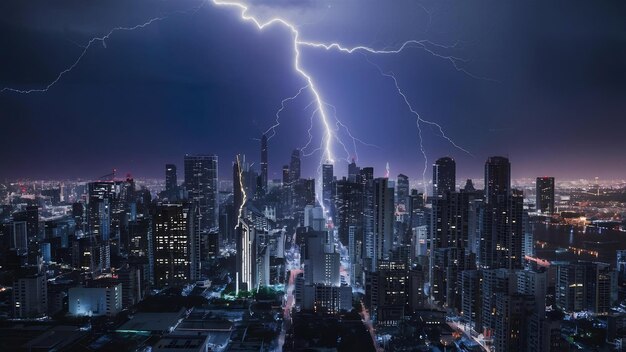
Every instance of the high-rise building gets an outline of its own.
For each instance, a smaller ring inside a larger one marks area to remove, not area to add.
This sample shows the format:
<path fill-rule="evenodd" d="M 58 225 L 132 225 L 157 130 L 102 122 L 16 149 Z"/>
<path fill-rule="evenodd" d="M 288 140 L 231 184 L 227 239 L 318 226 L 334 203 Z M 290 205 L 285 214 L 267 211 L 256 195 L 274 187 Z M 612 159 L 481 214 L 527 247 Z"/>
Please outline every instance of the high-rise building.
<path fill-rule="evenodd" d="M 555 181 L 554 177 L 537 177 L 536 182 L 536 210 L 541 213 L 546 214 L 553 214 L 555 211 Z"/>
<path fill-rule="evenodd" d="M 334 177 L 333 164 L 322 164 L 322 198 L 323 206 L 325 210 L 331 217 L 334 215 L 332 207 L 333 206 L 334 186 Z"/>
<path fill-rule="evenodd" d="M 351 182 L 358 182 L 358 178 L 360 174 L 360 169 L 353 158 L 351 163 L 348 166 L 348 180 Z"/>
<path fill-rule="evenodd" d="M 177 169 L 176 165 L 172 164 L 165 164 L 165 190 L 169 197 L 175 196 L 178 192 L 177 173 Z"/>
<path fill-rule="evenodd" d="M 524 234 L 523 229 L 523 195 L 521 191 L 510 189 L 510 165 L 509 160 L 503 157 L 489 157 L 485 166 L 485 201 L 482 213 L 482 236 L 480 240 L 480 247 L 479 260 L 481 268 L 490 269 L 504 268 L 515 269 L 520 269 L 523 263 L 522 252 Z"/>
<path fill-rule="evenodd" d="M 600 314 L 609 312 L 611 308 L 617 300 L 617 273 L 611 269 L 610 264 L 578 261 L 580 262 L 559 265 L 557 266 L 556 289 L 556 306 L 567 312 L 577 312 L 586 310 Z"/>
<path fill-rule="evenodd" d="M 388 178 L 376 178 L 373 183 L 374 207 L 374 256 L 372 262 L 372 270 L 376 270 L 379 261 L 389 259 L 390 252 L 393 248 L 393 231 L 394 209 L 394 189 L 389 186 Z"/>
<path fill-rule="evenodd" d="M 447 192 L 451 192 L 455 190 L 456 180 L 456 164 L 453 158 L 447 157 L 443 157 L 438 159 L 437 159 L 433 166 L 433 195 L 436 196 L 442 195 Z"/>
<path fill-rule="evenodd" d="M 364 241 L 363 258 L 372 262 L 375 255 L 374 234 L 375 221 L 374 214 L 375 209 L 374 198 L 374 186 L 373 167 L 365 167 L 360 170 L 360 182 L 362 183 L 363 195 L 363 229 Z M 368 267 L 372 268 L 372 263 Z"/>
<path fill-rule="evenodd" d="M 335 203 L 336 215 L 334 221 L 335 226 L 338 228 L 338 236 L 339 240 L 344 246 L 348 246 L 349 240 L 349 233 L 350 227 L 354 227 L 354 229 L 357 233 L 358 241 L 362 241 L 362 223 L 363 219 L 362 212 L 362 205 L 363 197 L 361 184 L 344 179 L 336 181 L 336 192 Z"/>
<path fill-rule="evenodd" d="M 190 233 L 193 223 L 193 214 L 188 206 L 180 204 L 164 204 L 156 206 L 153 216 L 153 222 L 152 235 L 149 242 L 149 252 L 150 268 L 152 271 L 152 281 L 154 286 L 159 288 L 182 285 L 190 281 Z"/>
<path fill-rule="evenodd" d="M 266 194 L 268 190 L 268 138 L 264 133 L 261 138 L 261 176 L 260 174 L 261 182 L 261 194 Z"/>
<path fill-rule="evenodd" d="M 531 324 L 532 318 L 535 308 L 535 297 L 531 295 L 527 295 L 516 293 L 511 294 L 503 293 L 496 293 L 495 318 L 495 331 L 494 346 L 496 351 L 539 351 L 536 349 L 529 349 L 529 344 L 532 333 Z"/>
<path fill-rule="evenodd" d="M 188 193 L 188 199 L 199 207 L 199 211 L 201 215 L 200 224 L 200 230 L 206 232 L 218 227 L 219 210 L 218 205 L 218 157 L 215 155 L 185 155 L 184 161 L 185 181 L 185 186 Z"/>
<path fill-rule="evenodd" d="M 410 189 L 408 176 L 401 174 L 397 175 L 396 188 L 396 206 L 398 213 L 404 213 L 408 212 L 409 206 Z"/>
<path fill-rule="evenodd" d="M 12 293 L 13 313 L 13 318 L 35 318 L 45 316 L 47 311 L 47 282 L 45 273 L 38 273 L 26 274 L 20 275 L 14 280 Z"/>

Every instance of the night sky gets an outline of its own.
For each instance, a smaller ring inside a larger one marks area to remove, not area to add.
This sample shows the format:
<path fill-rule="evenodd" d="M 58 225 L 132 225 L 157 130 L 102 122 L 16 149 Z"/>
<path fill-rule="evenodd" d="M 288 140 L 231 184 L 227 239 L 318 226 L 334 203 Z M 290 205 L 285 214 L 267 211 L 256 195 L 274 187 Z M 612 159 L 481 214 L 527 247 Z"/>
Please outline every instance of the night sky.
<path fill-rule="evenodd" d="M 437 130 L 423 125 L 424 145 L 431 165 L 436 157 L 448 155 L 456 158 L 459 177 L 480 177 L 488 155 L 505 155 L 511 159 L 514 178 L 552 175 L 565 180 L 585 177 L 626 178 L 626 1 L 369 1 L 282 1 L 253 2 L 251 14 L 264 18 L 281 15 L 298 25 L 303 40 L 392 48 L 409 39 L 425 39 L 454 48 L 430 47 L 438 53 L 465 59 L 458 65 L 481 80 L 456 70 L 450 62 L 417 47 L 395 55 L 348 54 L 311 48 L 302 48 L 302 67 L 310 73 L 325 101 L 336 106 L 337 116 L 354 136 L 377 147 L 356 143 L 356 150 L 343 128 L 340 134 L 349 152 L 333 143 L 340 175 L 346 168 L 345 158 L 357 156 L 360 166 L 374 166 L 376 175 L 382 175 L 387 161 L 393 175 L 403 172 L 413 179 L 421 177 L 423 161 L 419 148 L 415 116 L 409 112 L 390 79 L 381 75 L 368 59 L 387 72 L 393 72 L 414 108 L 426 119 L 439 123 L 453 140 L 473 154 L 469 156 L 442 139 Z M 235 153 L 244 153 L 258 164 L 260 134 L 273 124 L 282 99 L 293 95 L 306 83 L 293 69 L 292 37 L 286 28 L 276 25 L 261 32 L 240 18 L 237 10 L 206 4 L 196 12 L 176 13 L 198 6 L 198 1 L 59 0 L 55 1 L 4 0 L 0 4 L 0 86 L 22 89 L 41 88 L 55 79 L 58 73 L 74 62 L 90 38 L 103 35 L 116 26 L 132 26 L 169 13 L 169 18 L 131 32 L 114 32 L 104 45 L 95 43 L 78 65 L 46 93 L 0 93 L 0 179 L 96 178 L 113 168 L 140 177 L 163 177 L 165 162 L 181 165 L 184 153 L 214 153 L 220 156 L 220 175 L 229 178 Z M 281 166 L 288 162 L 292 149 L 303 146 L 308 141 L 312 95 L 306 90 L 297 100 L 287 103 L 275 136 L 270 141 L 270 177 L 279 179 Z M 303 175 L 313 177 L 320 158 L 319 152 L 303 160 Z M 323 134 L 319 119 L 314 119 L 312 152 Z"/>

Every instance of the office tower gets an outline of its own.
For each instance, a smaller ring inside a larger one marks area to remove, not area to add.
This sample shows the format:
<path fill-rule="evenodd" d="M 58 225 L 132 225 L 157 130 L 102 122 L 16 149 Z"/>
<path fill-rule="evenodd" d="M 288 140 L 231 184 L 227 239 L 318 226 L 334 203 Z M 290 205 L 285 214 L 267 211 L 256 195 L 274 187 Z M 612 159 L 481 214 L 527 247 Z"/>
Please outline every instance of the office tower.
<path fill-rule="evenodd" d="M 379 261 L 389 259 L 390 252 L 393 247 L 394 192 L 394 189 L 389 187 L 389 183 L 387 178 L 376 178 L 373 183 L 374 195 L 374 255 L 372 263 L 372 270 L 376 270 Z"/>
<path fill-rule="evenodd" d="M 358 182 L 358 178 L 360 174 L 360 169 L 357 165 L 354 158 L 353 158 L 351 163 L 348 166 L 348 180 L 351 182 Z"/>
<path fill-rule="evenodd" d="M 489 269 L 503 268 L 518 269 L 522 267 L 523 221 L 523 195 L 521 191 L 511 190 L 510 183 L 510 164 L 507 158 L 501 157 L 489 157 L 485 165 L 485 200 L 482 218 L 482 239 L 480 243 L 479 263 L 482 268 Z"/>
<path fill-rule="evenodd" d="M 155 287 L 159 288 L 182 285 L 186 284 L 190 278 L 190 256 L 189 252 L 190 242 L 190 229 L 192 226 L 192 221 L 189 206 L 178 204 L 165 204 L 161 205 L 157 205 L 154 211 L 152 234 L 149 245 L 149 251 L 150 267 L 153 271 L 152 280 Z"/>
<path fill-rule="evenodd" d="M 308 235 L 305 240 L 305 244 L 301 250 L 301 257 L 304 263 L 304 276 L 306 285 L 321 284 L 333 286 L 340 286 L 340 258 L 339 253 L 335 252 L 333 243 L 329 241 L 329 235 L 327 231 L 318 231 Z"/>
<path fill-rule="evenodd" d="M 608 313 L 617 300 L 617 276 L 616 272 L 612 270 L 609 264 L 603 263 L 585 262 L 579 261 L 579 262 L 560 265 L 557 266 L 556 289 L 556 306 L 567 312 L 591 311 L 598 314 Z"/>
<path fill-rule="evenodd" d="M 47 282 L 45 273 L 24 273 L 17 276 L 13 283 L 12 298 L 13 308 L 12 313 L 14 318 L 35 318 L 45 316 L 47 312 Z"/>
<path fill-rule="evenodd" d="M 554 177 L 537 177 L 536 182 L 536 208 L 537 212 L 544 214 L 555 214 L 555 181 Z"/>
<path fill-rule="evenodd" d="M 374 222 L 375 224 L 374 215 L 375 208 L 374 199 L 374 186 L 373 167 L 365 167 L 360 170 L 360 181 L 363 187 L 363 228 L 364 242 L 363 259 L 369 260 L 370 264 L 364 266 L 371 269 L 372 267 L 371 261 L 373 261 L 374 255 Z"/>
<path fill-rule="evenodd" d="M 527 317 L 528 329 L 526 344 L 531 351 L 539 351 L 544 350 L 543 348 L 546 332 L 544 331 L 548 325 L 546 317 L 547 274 L 545 268 L 539 270 L 519 270 L 517 276 L 517 293 L 524 295 L 533 297 L 534 307 L 531 315 Z"/>
<path fill-rule="evenodd" d="M 511 176 L 511 166 L 509 161 L 506 157 L 495 156 L 493 157 L 489 157 L 485 165 L 485 195 L 486 203 L 496 203 L 498 197 L 505 197 L 509 195 L 511 190 L 510 182 Z"/>
<path fill-rule="evenodd" d="M 495 323 L 495 331 L 494 346 L 496 351 L 539 351 L 536 349 L 530 349 L 531 329 L 530 319 L 535 310 L 535 296 L 516 293 L 511 294 L 503 293 L 496 293 Z"/>
<path fill-rule="evenodd" d="M 108 240 L 110 233 L 110 211 L 111 207 L 113 190 L 114 186 L 113 182 L 103 181 L 99 181 L 97 182 L 92 182 L 88 184 L 87 213 L 87 221 L 89 233 L 99 239 Z"/>
<path fill-rule="evenodd" d="M 289 168 L 289 178 L 290 182 L 292 182 L 296 180 L 301 178 L 301 153 L 299 149 L 294 149 L 291 155 L 291 158 Z"/>
<path fill-rule="evenodd" d="M 178 191 L 177 174 L 177 170 L 176 165 L 172 164 L 166 164 L 165 169 L 165 190 L 169 198 L 176 195 Z"/>
<path fill-rule="evenodd" d="M 459 309 L 461 317 L 464 321 L 469 323 L 470 325 L 475 324 L 476 328 L 482 326 L 481 315 L 482 302 L 481 287 L 481 272 L 478 270 L 463 270 L 459 276 L 459 283 L 458 285 L 461 291 L 461 304 Z"/>
<path fill-rule="evenodd" d="M 268 190 L 268 138 L 264 133 L 261 138 L 261 173 L 260 177 L 261 185 L 261 194 L 266 194 Z"/>
<path fill-rule="evenodd" d="M 516 292 L 517 288 L 517 277 L 515 271 L 507 269 L 489 269 L 480 271 L 483 275 L 481 285 L 482 302 L 481 313 L 482 314 L 481 321 L 484 328 L 488 331 L 492 331 L 496 328 L 498 323 L 496 314 L 497 294 L 512 294 Z"/>
<path fill-rule="evenodd" d="M 396 208 L 398 213 L 404 213 L 408 212 L 409 206 L 409 201 L 410 193 L 409 180 L 408 176 L 401 174 L 397 175 L 396 188 Z"/>
<path fill-rule="evenodd" d="M 362 185 L 348 180 L 344 177 L 343 179 L 336 182 L 336 192 L 335 203 L 336 215 L 334 220 L 334 224 L 338 229 L 338 236 L 339 240 L 344 246 L 348 246 L 349 240 L 349 230 L 352 226 L 358 233 L 358 241 L 362 241 L 362 204 L 363 198 L 362 189 Z"/>
<path fill-rule="evenodd" d="M 292 182 L 290 186 L 290 192 L 291 202 L 289 206 L 291 210 L 291 216 L 300 223 L 303 223 L 304 219 L 304 210 L 307 205 L 313 205 L 316 203 L 315 194 L 315 179 L 302 179 L 302 178 Z"/>
<path fill-rule="evenodd" d="M 420 304 L 423 300 L 423 293 L 420 288 L 423 287 L 423 276 L 420 270 L 411 270 L 407 263 L 393 260 L 384 260 L 379 262 L 376 272 L 366 272 L 366 304 L 375 315 L 375 319 L 379 325 L 394 326 L 398 324 L 406 315 L 410 315 L 414 310 L 419 308 Z"/>
<path fill-rule="evenodd" d="M 257 289 L 261 286 L 265 286 L 269 284 L 270 251 L 268 245 L 269 241 L 267 231 L 254 221 L 247 218 L 241 218 L 236 229 L 237 237 L 236 272 L 238 288 L 248 290 Z"/>
<path fill-rule="evenodd" d="M 433 166 L 433 195 L 436 196 L 442 195 L 447 192 L 451 192 L 455 190 L 456 180 L 456 165 L 454 159 L 448 157 L 444 157 L 436 160 Z"/>
<path fill-rule="evenodd" d="M 218 218 L 219 214 L 218 201 L 218 157 L 215 155 L 185 155 L 184 160 L 185 184 L 189 201 L 198 205 L 201 216 L 200 223 L 200 231 L 205 232 L 218 227 Z"/>
<path fill-rule="evenodd" d="M 322 197 L 323 207 L 327 213 L 331 217 L 335 216 L 334 215 L 332 207 L 334 193 L 335 193 L 333 189 L 334 185 L 334 177 L 333 164 L 322 164 Z"/>

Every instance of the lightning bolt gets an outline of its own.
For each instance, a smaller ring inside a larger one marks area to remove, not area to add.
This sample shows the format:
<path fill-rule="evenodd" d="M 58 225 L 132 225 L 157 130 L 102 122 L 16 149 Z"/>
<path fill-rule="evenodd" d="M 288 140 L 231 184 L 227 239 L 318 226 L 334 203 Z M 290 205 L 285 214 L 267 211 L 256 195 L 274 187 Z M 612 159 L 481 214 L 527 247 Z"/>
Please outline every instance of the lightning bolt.
<path fill-rule="evenodd" d="M 450 46 L 435 43 L 429 40 L 407 40 L 396 48 L 386 49 L 376 49 L 366 46 L 360 45 L 352 47 L 348 47 L 336 42 L 328 43 L 301 40 L 297 26 L 282 18 L 275 17 L 265 21 L 261 21 L 248 13 L 249 7 L 237 1 L 212 0 L 215 5 L 229 7 L 237 9 L 242 20 L 253 23 L 260 30 L 277 23 L 287 28 L 291 33 L 293 40 L 294 61 L 293 65 L 295 70 L 307 83 L 295 96 L 284 99 L 277 114 L 277 123 L 269 129 L 274 129 L 279 124 L 278 116 L 284 107 L 284 103 L 297 98 L 304 88 L 308 87 L 313 94 L 316 107 L 311 117 L 311 126 L 308 131 L 309 139 L 306 145 L 300 150 L 304 150 L 310 145 L 312 138 L 312 119 L 315 114 L 319 113 L 325 132 L 321 142 L 321 147 L 309 153 L 305 153 L 304 157 L 310 155 L 321 149 L 325 150 L 321 157 L 319 171 L 324 162 L 334 162 L 330 141 L 335 140 L 342 145 L 345 151 L 349 154 L 345 145 L 335 133 L 341 126 L 345 129 L 352 140 L 356 151 L 356 141 L 367 144 L 357 139 L 351 134 L 346 126 L 340 122 L 336 115 L 336 108 L 324 102 L 310 74 L 302 68 L 300 63 L 301 47 L 308 47 L 322 49 L 329 51 L 334 50 L 349 54 L 357 53 L 368 54 L 398 54 L 409 48 L 419 48 L 436 57 L 448 61 L 454 69 L 472 78 L 490 81 L 495 81 L 489 78 L 476 75 L 466 70 L 462 65 L 469 61 L 453 55 L 439 53 L 435 49 L 454 49 L 457 45 L 456 43 Z M 439 130 L 441 137 L 445 139 L 456 148 L 471 155 L 467 150 L 461 147 L 446 135 L 441 125 L 431 121 L 423 119 L 419 113 L 413 108 L 408 99 L 400 87 L 394 73 L 386 73 L 366 57 L 367 61 L 378 68 L 379 72 L 384 76 L 392 79 L 398 93 L 403 99 L 412 114 L 416 116 L 416 122 L 420 144 L 420 151 L 424 159 L 424 168 L 422 174 L 422 181 L 426 191 L 426 173 L 428 165 L 428 159 L 424 148 L 421 124 L 427 124 L 435 127 Z M 325 106 L 330 106 L 334 110 L 337 129 L 333 132 Z"/>
<path fill-rule="evenodd" d="M 271 25 L 278 24 L 285 26 L 291 32 L 293 40 L 294 62 L 294 69 L 307 83 L 315 99 L 315 103 L 319 112 L 325 130 L 324 143 L 324 153 L 321 160 L 334 161 L 331 145 L 333 135 L 321 96 L 311 76 L 300 66 L 300 47 L 299 32 L 296 26 L 281 18 L 272 18 L 264 22 L 248 14 L 249 7 L 239 2 L 216 0 L 212 0 L 215 5 L 234 8 L 238 10 L 242 20 L 253 23 L 260 31 Z"/>
<path fill-rule="evenodd" d="M 114 33 L 132 31 L 144 28 L 156 22 L 163 21 L 174 15 L 179 15 L 194 14 L 198 11 L 205 5 L 205 1 L 201 1 L 200 5 L 187 10 L 180 10 L 172 12 L 163 16 L 152 18 L 141 24 L 129 27 L 121 26 L 113 28 L 106 35 L 91 38 L 86 45 L 75 44 L 83 49 L 81 53 L 72 64 L 57 74 L 56 78 L 44 87 L 42 88 L 35 88 L 23 90 L 9 87 L 5 87 L 0 90 L 0 93 L 9 92 L 22 94 L 41 93 L 46 92 L 59 82 L 63 77 L 69 73 L 76 67 L 77 67 L 83 58 L 94 44 L 101 43 L 105 49 L 106 47 L 106 42 Z"/>
<path fill-rule="evenodd" d="M 411 113 L 416 116 L 416 124 L 418 131 L 419 143 L 420 151 L 424 160 L 424 167 L 422 171 L 422 180 L 424 188 L 424 194 L 427 194 L 426 174 L 428 167 L 428 158 L 424 147 L 421 123 L 427 124 L 433 126 L 438 129 L 442 138 L 449 142 L 452 146 L 465 153 L 471 156 L 473 156 L 469 151 L 455 143 L 450 137 L 446 135 L 441 125 L 435 122 L 422 118 L 420 114 L 416 111 L 399 85 L 398 81 L 393 72 L 384 72 L 380 67 L 365 56 L 366 61 L 375 67 L 382 76 L 389 78 L 393 81 L 395 87 L 398 94 L 403 100 L 405 104 Z"/>
<path fill-rule="evenodd" d="M 307 88 L 308 88 L 308 85 L 304 85 L 306 86 L 301 87 L 295 95 L 284 99 L 281 102 L 281 106 L 278 110 L 275 115 L 276 119 L 275 120 L 275 124 L 270 127 L 264 134 L 267 135 L 271 130 L 272 134 L 268 136 L 268 141 L 273 137 L 274 137 L 276 133 L 276 129 L 280 124 L 280 114 L 285 108 L 285 103 L 297 99 L 302 92 Z"/>
<path fill-rule="evenodd" d="M 243 171 L 239 155 L 236 156 L 237 169 L 238 167 L 239 183 L 240 189 L 242 193 L 242 202 L 238 210 L 238 218 L 237 224 L 235 227 L 236 230 L 240 225 L 241 221 L 244 207 L 247 201 L 247 196 L 243 182 Z"/>
<path fill-rule="evenodd" d="M 326 102 L 325 104 L 330 107 L 333 111 L 333 115 L 336 121 L 337 129 L 334 131 L 339 131 L 340 128 L 343 128 L 345 132 L 352 141 L 355 159 L 358 160 L 357 142 L 365 146 L 380 149 L 379 145 L 368 143 L 354 136 L 349 129 L 345 124 L 341 122 L 337 116 L 337 110 L 335 106 Z M 348 159 L 348 164 L 350 161 Z"/>
<path fill-rule="evenodd" d="M 455 70 L 461 72 L 470 77 L 476 79 L 494 82 L 500 82 L 491 78 L 477 75 L 470 72 L 460 65 L 470 62 L 467 60 L 456 56 L 438 53 L 432 48 L 447 49 L 454 49 L 459 44 L 447 45 L 436 43 L 429 40 L 407 40 L 398 47 L 394 49 L 376 49 L 366 46 L 361 45 L 352 47 L 346 47 L 338 43 L 325 43 L 305 41 L 298 41 L 297 45 L 319 48 L 329 51 L 334 49 L 348 54 L 352 54 L 357 52 L 375 54 L 398 54 L 409 48 L 419 48 L 433 56 L 450 62 Z"/>

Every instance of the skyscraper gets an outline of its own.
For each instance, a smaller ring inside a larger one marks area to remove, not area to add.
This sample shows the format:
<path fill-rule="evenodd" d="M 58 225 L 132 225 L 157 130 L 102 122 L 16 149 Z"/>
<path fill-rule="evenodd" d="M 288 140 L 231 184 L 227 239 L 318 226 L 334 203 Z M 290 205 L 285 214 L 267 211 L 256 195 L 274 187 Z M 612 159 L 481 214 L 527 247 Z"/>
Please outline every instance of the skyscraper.
<path fill-rule="evenodd" d="M 194 203 L 198 206 L 201 217 L 200 222 L 200 230 L 206 232 L 218 227 L 219 208 L 218 207 L 218 157 L 215 155 L 185 155 L 184 161 L 185 175 L 185 185 L 188 192 L 189 201 Z"/>
<path fill-rule="evenodd" d="M 157 206 L 154 212 L 152 235 L 149 242 L 149 257 L 153 283 L 158 288 L 181 285 L 187 283 L 190 279 L 190 231 L 192 224 L 190 217 L 191 216 L 189 207 L 179 204 L 166 204 Z"/>
<path fill-rule="evenodd" d="M 333 212 L 331 208 L 332 204 L 333 196 L 335 192 L 333 192 L 334 178 L 333 164 L 322 164 L 322 196 L 323 206 L 327 213 L 332 216 Z"/>
<path fill-rule="evenodd" d="M 261 138 L 261 194 L 266 194 L 268 189 L 268 138 L 264 133 Z"/>
<path fill-rule="evenodd" d="M 362 185 L 358 183 L 350 181 L 344 178 L 336 182 L 337 193 L 335 200 L 336 217 L 334 223 L 338 229 L 339 240 L 344 246 L 348 246 L 349 242 L 349 233 L 350 227 L 354 227 L 355 241 L 362 242 L 362 223 L 363 219 L 362 212 L 362 202 L 363 200 Z M 349 254 L 352 258 L 353 253 Z"/>
<path fill-rule="evenodd" d="M 508 159 L 503 157 L 489 157 L 485 166 L 485 202 L 482 217 L 482 237 L 480 243 L 479 261 L 482 268 L 487 269 L 496 269 L 500 268 L 517 269 L 522 268 L 523 220 L 523 193 L 518 190 L 512 191 L 510 185 L 510 164 Z"/>
<path fill-rule="evenodd" d="M 407 212 L 409 207 L 408 203 L 409 203 L 409 195 L 410 190 L 409 185 L 409 180 L 408 176 L 401 174 L 397 175 L 396 190 L 396 195 L 397 193 L 396 202 L 397 208 L 399 212 Z"/>
<path fill-rule="evenodd" d="M 511 166 L 509 161 L 506 157 L 495 156 L 493 157 L 489 157 L 485 165 L 485 200 L 487 204 L 496 202 L 498 197 L 507 197 L 510 193 L 511 187 L 510 183 L 511 175 Z"/>
<path fill-rule="evenodd" d="M 360 169 L 353 158 L 351 163 L 348 166 L 348 180 L 351 182 L 356 182 L 360 172 Z"/>
<path fill-rule="evenodd" d="M 456 180 L 456 164 L 453 158 L 447 157 L 443 157 L 438 159 L 437 159 L 433 166 L 433 195 L 436 196 L 442 195 L 447 192 L 451 192 L 455 190 Z"/>
<path fill-rule="evenodd" d="M 170 196 L 176 193 L 178 185 L 177 184 L 177 169 L 176 165 L 172 164 L 166 164 L 165 167 L 165 190 L 169 197 Z"/>
<path fill-rule="evenodd" d="M 389 187 L 389 182 L 387 178 L 375 178 L 374 182 L 374 257 L 372 263 L 372 270 L 376 270 L 380 261 L 389 259 L 390 252 L 393 247 L 394 192 L 394 189 Z"/>
<path fill-rule="evenodd" d="M 555 181 L 554 177 L 537 177 L 536 182 L 536 210 L 544 214 L 553 214 L 555 211 Z"/>

